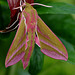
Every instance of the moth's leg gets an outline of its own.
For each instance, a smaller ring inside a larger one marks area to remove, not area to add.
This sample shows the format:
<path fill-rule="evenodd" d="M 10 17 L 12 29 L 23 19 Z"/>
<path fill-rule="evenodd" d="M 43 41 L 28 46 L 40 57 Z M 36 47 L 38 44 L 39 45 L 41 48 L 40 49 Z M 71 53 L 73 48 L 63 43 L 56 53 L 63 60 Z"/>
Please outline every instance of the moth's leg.
<path fill-rule="evenodd" d="M 15 25 L 15 22 L 16 24 L 19 18 L 20 14 L 19 12 L 17 18 L 17 20 L 10 26 L 5 28 L 8 29 L 9 29 Z"/>
<path fill-rule="evenodd" d="M 18 28 L 19 25 L 19 23 L 16 27 L 6 32 L 10 32 Z"/>
<path fill-rule="evenodd" d="M 24 0 L 24 4 L 25 3 L 27 2 Z"/>
<path fill-rule="evenodd" d="M 11 26 L 7 27 L 3 30 L 0 30 L 0 33 L 6 33 L 14 30 L 17 29 L 18 24 L 15 28 L 12 29 L 12 28 L 18 21 L 20 13 L 18 13 L 17 19 Z"/>
<path fill-rule="evenodd" d="M 10 30 L 6 30 L 0 31 L 0 33 L 7 33 L 17 29 L 19 25 L 19 23 L 16 27 Z"/>
<path fill-rule="evenodd" d="M 23 5 L 22 4 L 22 0 L 20 0 L 20 6 Z M 20 11 L 22 11 L 22 7 L 21 6 L 20 9 Z"/>
<path fill-rule="evenodd" d="M 20 0 L 20 6 L 15 8 L 13 8 L 13 10 L 17 9 L 21 9 L 19 10 L 22 11 L 24 9 L 21 7 L 26 6 L 26 1 L 24 0 L 25 1 Z"/>
<path fill-rule="evenodd" d="M 23 10 L 22 5 L 25 5 L 26 1 L 25 0 L 21 1 L 23 0 L 20 0 L 20 11 L 22 11 Z"/>

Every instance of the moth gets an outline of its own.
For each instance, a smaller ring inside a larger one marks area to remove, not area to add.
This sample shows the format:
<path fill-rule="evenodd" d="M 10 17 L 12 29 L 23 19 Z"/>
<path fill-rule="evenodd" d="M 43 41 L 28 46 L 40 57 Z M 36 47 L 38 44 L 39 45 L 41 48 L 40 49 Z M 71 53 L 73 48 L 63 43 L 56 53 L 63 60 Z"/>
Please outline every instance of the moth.
<path fill-rule="evenodd" d="M 67 51 L 65 47 L 61 41 L 59 39 L 52 31 L 42 20 L 38 15 L 37 11 L 35 10 L 37 9 L 35 9 L 31 6 L 36 4 L 37 3 L 32 4 L 26 3 L 23 4 L 25 5 L 21 5 L 20 8 L 22 8 L 22 10 L 20 14 L 19 15 L 20 18 L 17 31 L 14 39 L 11 45 L 6 58 L 5 62 L 5 66 L 7 67 L 15 64 L 21 60 L 22 60 L 23 65 L 24 69 L 28 66 L 28 63 L 32 54 L 34 47 L 35 43 L 41 48 L 41 52 L 50 57 L 56 59 L 63 60 L 67 61 L 68 57 L 68 55 Z M 14 10 L 16 10 L 15 8 Z"/>

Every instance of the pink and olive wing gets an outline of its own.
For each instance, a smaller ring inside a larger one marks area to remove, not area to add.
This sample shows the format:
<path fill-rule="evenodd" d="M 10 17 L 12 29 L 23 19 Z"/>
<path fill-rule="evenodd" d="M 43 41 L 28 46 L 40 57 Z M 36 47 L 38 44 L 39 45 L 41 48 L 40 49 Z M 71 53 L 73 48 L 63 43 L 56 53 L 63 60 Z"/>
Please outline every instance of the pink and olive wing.
<path fill-rule="evenodd" d="M 6 58 L 5 65 L 7 67 L 12 65 L 16 63 L 22 59 L 25 54 L 25 45 L 26 41 L 25 43 L 26 37 L 26 29 L 23 17 L 21 14 L 21 18 L 18 29 L 14 39 L 11 45 L 8 53 Z"/>
<path fill-rule="evenodd" d="M 28 44 L 26 51 L 25 49 L 25 54 L 23 58 L 22 57 L 22 61 L 24 69 L 28 66 L 28 63 L 32 54 L 34 48 L 34 44 L 35 32 L 32 32 L 31 29 L 29 33 L 28 31 L 28 37 L 29 41 L 27 42 L 27 46 Z"/>
<path fill-rule="evenodd" d="M 37 33 L 40 43 L 41 51 L 48 56 L 53 58 L 56 59 L 65 60 L 65 62 L 68 58 L 68 54 L 65 47 L 59 39 L 51 30 L 52 29 L 49 29 L 47 25 L 43 22 L 39 16 L 38 15 L 37 29 Z"/>

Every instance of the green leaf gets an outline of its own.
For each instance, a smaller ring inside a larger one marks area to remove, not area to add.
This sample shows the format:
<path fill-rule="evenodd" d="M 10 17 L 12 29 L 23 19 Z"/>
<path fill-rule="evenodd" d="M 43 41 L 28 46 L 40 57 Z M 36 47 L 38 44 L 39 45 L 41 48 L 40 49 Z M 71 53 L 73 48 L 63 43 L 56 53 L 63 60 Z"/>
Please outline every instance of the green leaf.
<path fill-rule="evenodd" d="M 34 3 L 47 3 L 52 2 L 52 0 L 34 0 Z"/>
<path fill-rule="evenodd" d="M 0 30 L 4 30 L 8 25 L 10 22 L 10 11 L 8 7 L 8 4 L 4 1 L 0 1 Z M 8 33 L 4 34 L 0 33 L 0 39 L 4 39 L 9 37 L 10 35 L 10 33 Z M 9 13 L 9 14 L 8 15 L 8 13 Z"/>
<path fill-rule="evenodd" d="M 73 64 L 75 64 L 75 50 L 73 46 L 73 45 L 61 38 L 60 39 L 65 46 L 68 52 L 68 61 L 66 62 L 69 62 Z"/>
<path fill-rule="evenodd" d="M 36 45 L 35 46 L 34 51 L 30 61 L 29 72 L 31 75 L 37 75 L 41 70 L 43 66 L 43 61 L 44 61 L 43 57 L 43 53 L 41 52 L 39 47 Z"/>
<path fill-rule="evenodd" d="M 58 2 L 52 2 L 54 3 L 50 2 L 52 3 L 48 3 L 44 5 L 52 6 L 54 7 L 47 7 L 37 6 L 36 9 L 38 12 L 38 14 L 75 14 L 75 6 L 70 4 Z"/>
<path fill-rule="evenodd" d="M 4 0 L 0 1 L 0 5 L 7 7 L 8 7 L 8 4 L 5 0 L 3 1 Z"/>

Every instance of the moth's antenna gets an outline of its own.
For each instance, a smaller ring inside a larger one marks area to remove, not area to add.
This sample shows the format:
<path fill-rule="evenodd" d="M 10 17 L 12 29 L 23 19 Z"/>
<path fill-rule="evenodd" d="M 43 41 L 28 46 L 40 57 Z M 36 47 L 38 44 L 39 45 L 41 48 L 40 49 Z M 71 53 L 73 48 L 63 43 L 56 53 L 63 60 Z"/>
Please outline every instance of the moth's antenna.
<path fill-rule="evenodd" d="M 38 3 L 32 3 L 29 5 L 38 5 L 46 7 L 52 7 L 54 6 L 50 6 Z M 13 10 L 16 9 L 23 8 L 21 7 L 26 5 L 24 2 L 23 5 L 18 6 L 20 7 L 13 8 Z M 21 9 L 21 11 L 22 11 L 22 10 Z"/>
<path fill-rule="evenodd" d="M 54 6 L 50 6 L 38 3 L 32 3 L 29 5 L 40 5 L 46 7 L 52 7 Z"/>

